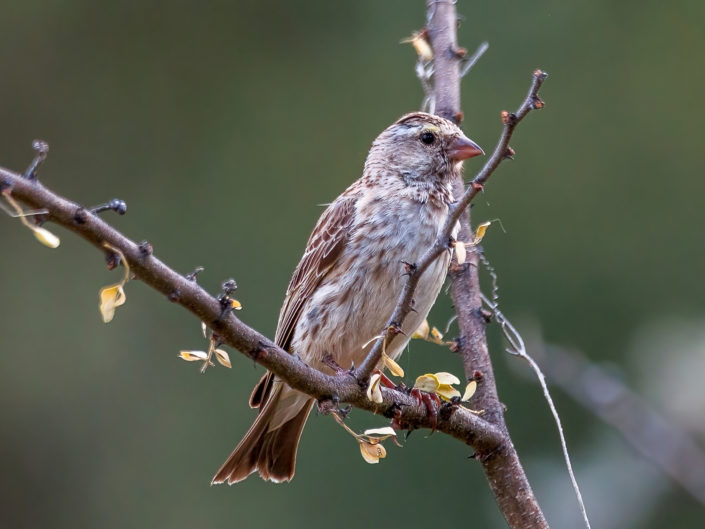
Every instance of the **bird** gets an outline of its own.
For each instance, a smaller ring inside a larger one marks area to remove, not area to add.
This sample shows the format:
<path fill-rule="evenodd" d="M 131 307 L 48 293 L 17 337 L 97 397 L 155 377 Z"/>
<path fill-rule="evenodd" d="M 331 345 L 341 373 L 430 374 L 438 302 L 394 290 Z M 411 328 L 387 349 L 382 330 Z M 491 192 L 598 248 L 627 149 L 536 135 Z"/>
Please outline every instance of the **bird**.
<path fill-rule="evenodd" d="M 381 133 L 372 144 L 364 165 L 363 174 L 324 210 L 310 236 L 303 255 L 292 276 L 280 311 L 275 337 L 276 344 L 316 368 L 325 371 L 332 369 L 322 361 L 329 354 L 339 366 L 359 365 L 372 347 L 373 338 L 381 333 L 388 323 L 405 281 L 403 263 L 415 263 L 436 240 L 454 200 L 451 182 L 462 174 L 463 160 L 485 153 L 450 120 L 422 112 L 414 112 L 403 116 Z M 292 388 L 268 371 L 252 391 L 249 405 L 259 410 L 255 421 L 237 446 L 212 479 L 212 484 L 237 483 L 256 471 L 265 481 L 286 482 L 293 478 L 300 437 L 314 402 L 313 398 Z M 386 354 L 395 359 L 400 355 L 412 334 L 426 318 L 443 285 L 450 260 L 450 252 L 444 252 L 422 273 L 414 295 L 413 310 L 402 324 L 402 333 L 386 347 Z M 452 235 L 457 236 L 457 224 Z"/>

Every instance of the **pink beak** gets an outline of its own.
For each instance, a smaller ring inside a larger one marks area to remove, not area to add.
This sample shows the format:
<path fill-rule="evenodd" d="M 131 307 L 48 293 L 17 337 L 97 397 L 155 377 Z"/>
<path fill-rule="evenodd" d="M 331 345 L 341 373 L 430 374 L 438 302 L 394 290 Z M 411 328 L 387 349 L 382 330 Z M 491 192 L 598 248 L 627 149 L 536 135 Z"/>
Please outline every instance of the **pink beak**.
<path fill-rule="evenodd" d="M 451 160 L 456 161 L 462 161 L 478 155 L 484 154 L 484 152 L 476 143 L 464 136 L 460 136 L 454 140 L 448 149 L 448 155 Z"/>

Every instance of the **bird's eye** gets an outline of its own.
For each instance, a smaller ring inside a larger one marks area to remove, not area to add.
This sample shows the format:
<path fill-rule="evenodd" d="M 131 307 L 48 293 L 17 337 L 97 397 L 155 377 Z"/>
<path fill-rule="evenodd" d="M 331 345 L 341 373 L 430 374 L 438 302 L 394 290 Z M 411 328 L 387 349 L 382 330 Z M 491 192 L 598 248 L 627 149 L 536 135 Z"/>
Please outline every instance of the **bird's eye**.
<path fill-rule="evenodd" d="M 426 131 L 428 132 L 424 132 L 420 135 L 420 139 L 424 144 L 429 145 L 430 145 L 435 142 L 436 136 L 431 132 Z"/>

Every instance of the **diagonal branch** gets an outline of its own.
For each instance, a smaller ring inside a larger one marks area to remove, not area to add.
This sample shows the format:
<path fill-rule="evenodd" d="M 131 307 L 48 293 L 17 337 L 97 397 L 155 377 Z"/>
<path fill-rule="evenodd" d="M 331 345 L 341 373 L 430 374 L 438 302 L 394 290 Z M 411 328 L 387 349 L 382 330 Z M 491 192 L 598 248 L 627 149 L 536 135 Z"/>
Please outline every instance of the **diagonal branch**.
<path fill-rule="evenodd" d="M 458 317 L 458 325 L 460 330 L 459 351 L 462 356 L 467 379 L 478 381 L 478 389 L 472 401 L 473 406 L 485 410 L 485 418 L 497 426 L 503 433 L 505 440 L 498 450 L 488 453 L 477 453 L 500 509 L 511 528 L 548 528 L 548 524 L 533 493 L 506 426 L 502 404 L 499 400 L 485 332 L 487 320 L 482 311 L 482 300 L 478 273 L 479 253 L 475 248 L 463 265 L 454 259 L 451 264 L 451 293 Z M 454 1 L 427 0 L 428 14 L 427 23 L 435 60 L 435 99 L 439 114 L 459 122 L 462 118 L 460 107 L 460 78 L 459 65 L 461 53 L 457 47 L 456 29 L 458 20 Z M 542 108 L 543 104 L 536 93 L 547 76 L 543 71 L 536 70 L 526 99 L 516 113 L 501 112 L 504 128 L 501 138 L 491 157 L 466 191 L 460 178 L 454 184 L 454 194 L 472 197 L 480 191 L 489 177 L 503 159 L 513 154 L 509 147 L 509 141 L 516 126 L 532 109 Z M 467 207 L 462 208 L 459 219 L 460 225 L 459 240 L 471 240 L 470 216 Z"/>
<path fill-rule="evenodd" d="M 356 371 L 356 377 L 362 381 L 367 380 L 382 358 L 383 344 L 389 344 L 395 337 L 401 324 L 412 309 L 412 299 L 419 280 L 426 269 L 445 251 L 449 250 L 452 230 L 477 194 L 482 191 L 484 185 L 505 158 L 510 157 L 509 142 L 517 125 L 531 110 L 542 108 L 543 104 L 537 93 L 548 74 L 537 69 L 532 76 L 532 80 L 528 94 L 515 113 L 503 113 L 504 128 L 492 155 L 473 179 L 470 186 L 462 193 L 461 198 L 452 205 L 447 218 L 433 246 L 429 248 L 418 262 L 409 267 L 408 277 L 389 322 L 386 331 L 374 345 L 363 362 Z M 464 237 L 460 236 L 460 240 L 471 240 L 470 236 Z"/>
<path fill-rule="evenodd" d="M 355 378 L 346 374 L 331 376 L 318 371 L 277 346 L 268 338 L 245 324 L 230 312 L 224 312 L 221 303 L 197 284 L 194 278 L 179 274 L 152 254 L 151 245 L 132 241 L 91 211 L 58 195 L 37 181 L 0 167 L 0 191 L 33 208 L 46 211 L 46 219 L 62 226 L 79 235 L 104 253 L 106 243 L 123 254 L 134 276 L 166 296 L 168 300 L 186 308 L 212 329 L 222 343 L 229 345 L 274 373 L 294 388 L 306 393 L 319 400 L 348 403 L 356 407 L 389 417 L 395 417 L 398 423 L 410 428 L 434 428 L 460 440 L 478 450 L 493 450 L 503 441 L 497 428 L 460 406 L 446 405 L 438 419 L 438 423 L 434 424 L 425 406 L 403 391 L 383 388 L 383 402 L 379 404 L 371 402 Z"/>

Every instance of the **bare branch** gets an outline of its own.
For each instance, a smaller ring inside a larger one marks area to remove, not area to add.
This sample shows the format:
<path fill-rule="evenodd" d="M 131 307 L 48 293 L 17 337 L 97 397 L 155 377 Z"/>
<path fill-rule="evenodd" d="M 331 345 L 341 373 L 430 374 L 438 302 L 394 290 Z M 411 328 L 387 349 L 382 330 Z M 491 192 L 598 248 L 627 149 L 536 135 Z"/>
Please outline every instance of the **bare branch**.
<path fill-rule="evenodd" d="M 496 300 L 490 301 L 486 296 L 482 295 L 483 302 L 489 307 L 502 330 L 504 335 L 510 346 L 506 351 L 523 359 L 528 363 L 539 381 L 545 399 L 549 407 L 558 431 L 561 446 L 566 466 L 585 526 L 590 529 L 590 524 L 580 489 L 575 476 L 569 453 L 561 420 L 552 397 L 549 391 L 545 376 L 538 364 L 527 352 L 523 338 L 513 325 L 504 315 L 499 308 Z"/>

